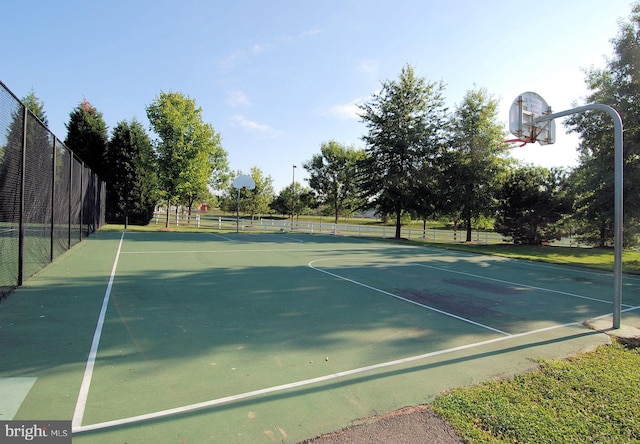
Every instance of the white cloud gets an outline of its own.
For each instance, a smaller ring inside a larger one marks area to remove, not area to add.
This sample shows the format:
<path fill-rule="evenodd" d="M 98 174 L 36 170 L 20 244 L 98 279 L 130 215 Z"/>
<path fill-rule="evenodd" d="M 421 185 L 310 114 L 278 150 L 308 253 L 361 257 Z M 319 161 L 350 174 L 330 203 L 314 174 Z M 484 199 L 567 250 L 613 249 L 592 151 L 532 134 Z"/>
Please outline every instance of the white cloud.
<path fill-rule="evenodd" d="M 327 114 L 336 118 L 344 120 L 352 120 L 359 119 L 359 114 L 360 110 L 355 102 L 344 104 L 339 104 L 332 106 L 329 110 Z"/>
<path fill-rule="evenodd" d="M 321 29 L 316 27 L 303 32 L 300 35 L 300 37 L 305 37 L 319 35 L 322 31 Z"/>
<path fill-rule="evenodd" d="M 248 130 L 255 133 L 258 133 L 269 138 L 273 138 L 277 137 L 282 134 L 282 131 L 276 130 L 270 126 L 266 124 L 262 124 L 248 119 L 241 115 L 236 115 L 231 117 L 231 119 L 235 125 Z"/>
<path fill-rule="evenodd" d="M 304 39 L 318 35 L 322 33 L 321 29 L 316 27 L 306 30 L 294 35 L 293 34 L 280 36 L 277 40 L 283 42 L 290 42 Z"/>
<path fill-rule="evenodd" d="M 261 53 L 262 52 L 267 50 L 272 46 L 269 44 L 254 44 L 252 48 L 252 52 L 255 54 Z"/>
<path fill-rule="evenodd" d="M 367 59 L 369 60 L 361 60 L 357 67 L 358 71 L 368 74 L 373 74 L 378 72 L 379 67 L 379 63 L 375 60 Z"/>
<path fill-rule="evenodd" d="M 235 51 L 227 56 L 219 60 L 218 59 L 218 64 L 221 68 L 225 69 L 232 68 L 243 56 L 244 58 L 244 52 L 242 51 Z"/>
<path fill-rule="evenodd" d="M 227 91 L 227 98 L 226 103 L 233 108 L 246 107 L 250 106 L 251 102 L 248 97 L 243 91 L 239 90 L 233 90 L 231 91 Z"/>
<path fill-rule="evenodd" d="M 368 97 L 364 98 L 360 97 L 348 103 L 342 104 L 337 104 L 329 108 L 329 110 L 325 114 L 339 119 L 346 120 L 359 120 L 362 112 L 359 106 L 364 103 L 369 99 Z"/>

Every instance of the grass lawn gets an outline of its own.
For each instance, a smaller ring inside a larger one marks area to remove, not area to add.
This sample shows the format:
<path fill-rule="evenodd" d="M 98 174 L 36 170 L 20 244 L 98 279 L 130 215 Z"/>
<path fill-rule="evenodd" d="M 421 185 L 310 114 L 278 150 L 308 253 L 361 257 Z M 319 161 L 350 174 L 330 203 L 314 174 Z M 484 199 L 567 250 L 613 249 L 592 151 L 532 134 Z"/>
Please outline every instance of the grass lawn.
<path fill-rule="evenodd" d="M 459 250 L 492 255 L 545 262 L 550 263 L 592 268 L 609 271 L 613 271 L 614 261 L 614 252 L 612 248 L 584 248 L 552 246 L 533 246 L 506 244 L 491 244 L 487 245 L 475 244 L 433 244 L 434 247 Z M 625 250 L 623 254 L 623 273 L 640 274 L 640 251 Z"/>
<path fill-rule="evenodd" d="M 592 352 L 577 355 L 565 360 L 541 361 L 537 371 L 519 375 L 508 380 L 492 381 L 477 386 L 453 390 L 438 397 L 432 404 L 432 408 L 451 423 L 469 443 L 559 443 L 596 442 L 619 443 L 640 442 L 640 417 L 637 410 L 640 397 L 640 349 L 627 349 L 615 343 L 610 346 L 603 346 Z"/>

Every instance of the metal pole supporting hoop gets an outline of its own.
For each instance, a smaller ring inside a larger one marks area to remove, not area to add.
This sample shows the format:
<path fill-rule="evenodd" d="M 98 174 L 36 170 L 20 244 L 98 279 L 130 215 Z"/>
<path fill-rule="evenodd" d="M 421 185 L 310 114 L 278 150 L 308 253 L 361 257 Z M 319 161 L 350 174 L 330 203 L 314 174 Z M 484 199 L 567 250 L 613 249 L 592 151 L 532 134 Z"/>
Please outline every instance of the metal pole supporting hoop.
<path fill-rule="evenodd" d="M 247 189 L 251 190 L 255 189 L 255 183 L 252 177 L 247 175 L 240 175 L 235 178 L 233 182 L 233 187 L 238 190 L 237 195 L 237 209 L 236 228 L 236 232 L 239 232 L 239 217 L 240 195 L 240 189 Z"/>
<path fill-rule="evenodd" d="M 610 106 L 602 104 L 591 104 L 551 114 L 551 109 L 541 97 L 535 93 L 527 92 L 517 97 L 510 110 L 510 132 L 525 144 L 537 141 L 541 144 L 555 143 L 555 128 L 554 119 L 593 110 L 604 111 L 610 115 L 614 124 L 614 260 L 614 284 L 613 323 L 612 328 L 619 329 L 621 321 L 622 291 L 622 258 L 623 236 L 623 122 L 618 112 Z M 540 140 L 540 131 L 548 131 L 549 140 Z M 539 125 L 548 122 L 549 126 Z M 529 135 L 525 134 L 529 129 Z"/>

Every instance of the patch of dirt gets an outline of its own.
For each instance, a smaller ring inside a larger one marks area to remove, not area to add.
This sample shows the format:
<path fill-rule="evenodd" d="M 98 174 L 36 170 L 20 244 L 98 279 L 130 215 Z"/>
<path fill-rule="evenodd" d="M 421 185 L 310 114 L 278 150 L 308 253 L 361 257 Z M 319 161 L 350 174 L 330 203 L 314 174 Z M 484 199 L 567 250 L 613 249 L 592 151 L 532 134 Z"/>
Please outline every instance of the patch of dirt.
<path fill-rule="evenodd" d="M 378 416 L 362 419 L 361 423 L 350 426 L 337 431 L 321 435 L 317 437 L 303 441 L 299 444 L 363 444 L 367 443 L 408 444 L 429 443 L 438 444 L 456 444 L 465 442 L 458 434 L 449 423 L 437 414 L 426 405 L 420 405 L 413 407 L 405 407 L 382 416 Z"/>
<path fill-rule="evenodd" d="M 492 309 L 495 303 L 489 303 L 484 299 L 461 293 L 459 294 L 436 293 L 425 289 L 422 290 L 410 288 L 408 289 L 396 289 L 395 292 L 401 296 L 412 301 L 450 313 L 469 318 L 473 317 L 480 318 L 495 318 L 500 315 Z"/>
<path fill-rule="evenodd" d="M 523 291 L 510 286 L 506 286 L 506 284 L 500 285 L 490 283 L 482 282 L 478 282 L 469 280 L 459 279 L 443 279 L 443 283 L 444 282 L 455 285 L 462 286 L 462 287 L 494 294 L 505 295 L 515 295 Z"/>

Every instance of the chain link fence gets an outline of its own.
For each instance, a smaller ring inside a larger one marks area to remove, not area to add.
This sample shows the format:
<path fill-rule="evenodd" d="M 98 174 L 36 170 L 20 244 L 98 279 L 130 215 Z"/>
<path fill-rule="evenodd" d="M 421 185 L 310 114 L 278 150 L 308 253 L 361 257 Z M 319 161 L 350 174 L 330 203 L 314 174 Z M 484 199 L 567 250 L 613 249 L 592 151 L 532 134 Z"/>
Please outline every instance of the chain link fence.
<path fill-rule="evenodd" d="M 4 84 L 0 81 L 0 300 L 60 255 L 104 224 L 104 215 L 106 191 L 105 183 L 87 167 L 36 117 L 20 101 Z"/>

